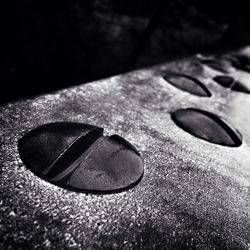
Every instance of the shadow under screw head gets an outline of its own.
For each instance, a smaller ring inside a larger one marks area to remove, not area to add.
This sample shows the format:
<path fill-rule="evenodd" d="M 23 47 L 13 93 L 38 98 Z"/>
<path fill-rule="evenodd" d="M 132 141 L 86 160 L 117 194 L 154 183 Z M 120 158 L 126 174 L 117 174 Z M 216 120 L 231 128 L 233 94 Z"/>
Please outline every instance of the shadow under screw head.
<path fill-rule="evenodd" d="M 59 186 L 77 191 L 95 193 L 103 193 L 116 192 L 133 187 L 140 181 L 143 175 L 143 163 L 139 152 L 127 141 L 118 135 L 104 136 L 102 128 L 86 124 L 69 122 L 57 122 L 43 125 L 32 130 L 25 135 L 18 141 L 19 153 L 24 164 L 33 172 L 44 179 Z"/>

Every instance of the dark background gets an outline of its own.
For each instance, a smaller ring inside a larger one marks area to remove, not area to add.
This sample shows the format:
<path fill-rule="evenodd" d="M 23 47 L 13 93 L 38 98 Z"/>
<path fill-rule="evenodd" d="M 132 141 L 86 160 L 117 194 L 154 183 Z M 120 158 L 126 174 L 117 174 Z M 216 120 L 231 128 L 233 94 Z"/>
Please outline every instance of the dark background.
<path fill-rule="evenodd" d="M 1 85 L 0 103 L 2 103 L 67 87 L 152 65 L 199 52 L 207 53 L 212 52 L 225 51 L 247 45 L 250 40 L 250 5 L 247 0 L 232 1 L 166 0 L 55 0 L 36 0 L 9 0 L 2 7 L 2 30 L 1 34 L 2 46 L 1 58 L 2 62 L 0 78 Z"/>

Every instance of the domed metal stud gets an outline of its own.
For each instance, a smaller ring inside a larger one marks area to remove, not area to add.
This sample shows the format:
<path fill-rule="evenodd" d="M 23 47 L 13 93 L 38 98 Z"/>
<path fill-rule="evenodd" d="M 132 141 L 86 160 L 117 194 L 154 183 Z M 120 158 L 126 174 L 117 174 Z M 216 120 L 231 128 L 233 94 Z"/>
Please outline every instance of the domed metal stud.
<path fill-rule="evenodd" d="M 250 73 L 250 57 L 246 55 L 242 54 L 233 54 L 227 57 L 227 58 L 231 63 L 231 65 L 237 69 L 239 69 L 246 72 Z"/>
<path fill-rule="evenodd" d="M 194 136 L 212 143 L 218 144 L 226 146 L 236 147 L 242 145 L 242 137 L 238 131 L 229 125 L 219 117 L 216 115 L 206 111 L 192 108 L 188 108 L 186 109 L 180 109 L 173 113 L 172 116 L 173 121 L 181 128 Z"/>
<path fill-rule="evenodd" d="M 231 88 L 233 85 L 235 81 L 236 80 L 232 77 L 227 75 L 218 75 L 216 76 L 212 79 L 220 85 L 226 88 Z"/>
<path fill-rule="evenodd" d="M 197 96 L 206 97 L 210 97 L 211 95 L 210 91 L 207 88 L 202 82 L 195 78 L 188 75 L 176 73 L 167 73 L 164 77 L 165 80 L 174 86 L 182 90 L 190 93 Z"/>
<path fill-rule="evenodd" d="M 222 86 L 226 88 L 231 88 L 232 90 L 248 94 L 250 94 L 250 89 L 242 83 L 239 81 L 235 80 L 232 76 L 224 75 L 218 75 L 213 78 L 213 80 Z"/>
<path fill-rule="evenodd" d="M 210 58 L 200 58 L 200 62 L 205 65 L 214 70 L 224 73 L 229 73 L 224 61 L 222 60 Z"/>
<path fill-rule="evenodd" d="M 61 122 L 59 123 L 52 123 L 43 125 L 30 131 L 19 140 L 18 144 L 20 157 L 26 166 L 37 175 L 46 180 L 59 186 L 66 188 L 84 192 L 101 193 L 116 192 L 133 187 L 140 181 L 143 175 L 143 164 L 139 153 L 131 144 L 121 137 L 117 135 L 113 135 L 108 137 L 104 136 L 102 128 L 86 124 L 67 122 Z"/>

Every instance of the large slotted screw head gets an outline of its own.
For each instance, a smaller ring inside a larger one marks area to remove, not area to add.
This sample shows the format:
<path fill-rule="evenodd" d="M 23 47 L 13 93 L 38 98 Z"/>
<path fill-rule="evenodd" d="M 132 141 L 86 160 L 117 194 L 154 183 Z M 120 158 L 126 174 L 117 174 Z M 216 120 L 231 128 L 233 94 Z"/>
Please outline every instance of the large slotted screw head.
<path fill-rule="evenodd" d="M 86 124 L 69 122 L 61 122 L 57 123 L 52 123 L 43 125 L 32 130 L 22 137 L 18 143 L 20 156 L 25 165 L 36 174 L 46 180 L 59 186 L 78 191 L 100 193 L 111 192 L 115 192 L 132 187 L 139 182 L 143 175 L 143 165 L 141 157 L 139 153 L 131 144 L 121 137 L 117 135 L 113 135 L 108 137 L 104 136 L 102 128 Z"/>

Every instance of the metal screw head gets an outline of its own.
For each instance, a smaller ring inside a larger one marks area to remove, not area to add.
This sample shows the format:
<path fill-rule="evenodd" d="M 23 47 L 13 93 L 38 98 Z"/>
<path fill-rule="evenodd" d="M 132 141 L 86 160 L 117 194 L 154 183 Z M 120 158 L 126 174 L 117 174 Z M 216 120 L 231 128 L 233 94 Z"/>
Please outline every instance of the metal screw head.
<path fill-rule="evenodd" d="M 221 72 L 227 74 L 225 73 L 229 73 L 228 68 L 228 66 L 225 60 L 220 59 L 216 58 L 200 58 L 200 63 L 207 66 L 208 67 L 216 71 Z"/>
<path fill-rule="evenodd" d="M 176 87 L 182 90 L 190 93 L 197 96 L 204 97 L 209 97 L 212 95 L 211 94 L 207 87 L 199 80 L 189 75 L 177 73 L 170 72 L 170 73 L 165 74 L 164 79 L 171 84 Z"/>
<path fill-rule="evenodd" d="M 216 76 L 212 79 L 220 85 L 226 88 L 231 88 L 234 83 L 235 83 L 235 79 L 231 76 L 225 75 L 218 75 Z"/>
<path fill-rule="evenodd" d="M 181 128 L 194 136 L 212 143 L 219 144 L 224 146 L 228 146 L 235 147 L 242 145 L 242 137 L 240 133 L 226 122 L 216 115 L 206 111 L 193 108 L 188 108 L 186 109 L 180 109 L 172 113 L 172 118 L 175 123 Z"/>
<path fill-rule="evenodd" d="M 235 80 L 234 77 L 226 75 L 218 75 L 214 77 L 213 80 L 222 86 L 226 88 L 230 88 L 232 90 L 243 93 L 250 94 L 250 89 L 244 84 L 238 80 Z"/>
<path fill-rule="evenodd" d="M 250 57 L 248 55 L 240 54 L 233 54 L 227 57 L 227 59 L 231 62 L 232 66 L 236 68 L 237 69 L 250 73 Z"/>
<path fill-rule="evenodd" d="M 78 191 L 96 193 L 117 192 L 131 187 L 138 183 L 142 177 L 143 173 L 143 165 L 141 157 L 137 150 L 131 144 L 121 137 L 117 135 L 113 135 L 108 137 L 104 136 L 102 128 L 86 124 L 67 122 L 54 123 L 46 124 L 32 130 L 22 137 L 18 143 L 20 156 L 25 165 L 36 174 L 46 180 L 59 186 Z"/>

